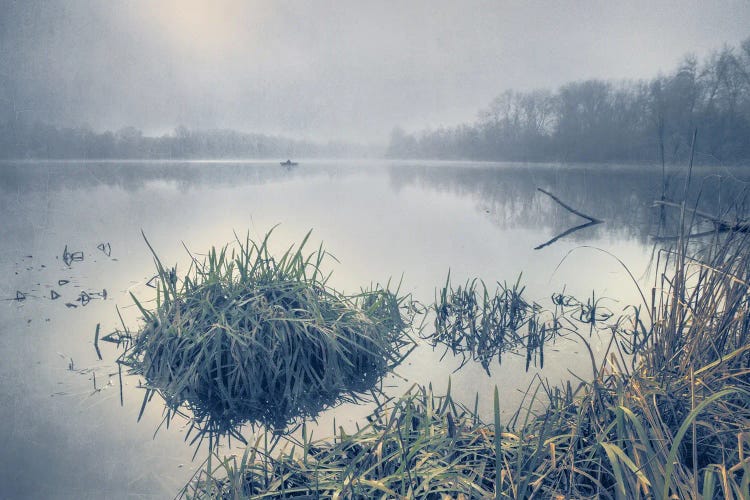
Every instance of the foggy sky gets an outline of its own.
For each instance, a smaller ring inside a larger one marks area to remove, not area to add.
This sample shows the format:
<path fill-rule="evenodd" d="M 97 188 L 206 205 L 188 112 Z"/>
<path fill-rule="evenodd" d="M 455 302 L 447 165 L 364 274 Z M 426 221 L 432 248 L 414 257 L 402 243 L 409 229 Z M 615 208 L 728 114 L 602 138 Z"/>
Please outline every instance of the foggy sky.
<path fill-rule="evenodd" d="M 89 126 L 98 130 L 135 126 L 150 134 L 164 134 L 180 124 L 191 128 L 230 128 L 251 132 L 277 133 L 308 139 L 341 139 L 384 143 L 394 125 L 410 129 L 472 121 L 480 110 L 505 89 L 553 88 L 568 81 L 590 78 L 614 79 L 651 77 L 673 70 L 687 52 L 702 57 L 726 43 L 735 45 L 750 35 L 750 1 L 637 1 L 314 1 L 76 1 L 0 0 L 0 120 L 16 116 L 69 126 Z"/>

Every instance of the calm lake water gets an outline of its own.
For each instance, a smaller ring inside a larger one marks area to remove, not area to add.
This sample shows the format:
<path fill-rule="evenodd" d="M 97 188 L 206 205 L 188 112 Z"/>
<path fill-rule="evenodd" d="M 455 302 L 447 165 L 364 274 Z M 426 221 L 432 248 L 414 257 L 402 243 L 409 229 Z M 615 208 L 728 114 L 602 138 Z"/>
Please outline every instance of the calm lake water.
<path fill-rule="evenodd" d="M 153 262 L 140 232 L 144 232 L 164 262 L 186 271 L 187 256 L 182 243 L 196 253 L 233 241 L 233 231 L 259 238 L 278 223 L 272 242 L 280 250 L 299 240 L 312 228 L 311 251 L 322 241 L 339 262 L 331 262 L 333 286 L 352 293 L 373 282 L 402 279 L 402 291 L 429 303 L 450 269 L 455 284 L 477 276 L 488 282 L 514 282 L 522 272 L 526 298 L 548 305 L 550 295 L 563 289 L 585 300 L 594 291 L 615 314 L 640 300 L 637 289 L 619 262 L 602 250 L 615 254 L 647 288 L 658 211 L 650 206 L 661 194 L 661 167 L 362 161 L 308 161 L 293 169 L 283 169 L 275 162 L 209 162 L 191 163 L 66 161 L 49 163 L 0 163 L 0 276 L 0 354 L 0 498 L 172 498 L 200 465 L 204 451 L 192 462 L 193 448 L 183 441 L 186 429 L 177 423 L 153 436 L 162 416 L 159 403 L 150 404 L 142 421 L 136 422 L 142 396 L 136 377 L 125 377 L 121 407 L 114 345 L 103 344 L 101 361 L 92 346 L 97 323 L 103 336 L 120 326 L 116 305 L 129 328 L 137 328 L 138 315 L 128 293 L 148 301 L 154 293 L 146 284 L 154 274 Z M 433 384 L 436 393 L 444 392 L 450 376 L 454 396 L 471 406 L 479 393 L 481 414 L 490 415 L 493 387 L 500 387 L 505 417 L 516 408 L 522 391 L 536 375 L 555 381 L 569 377 L 569 370 L 585 378 L 592 375 L 587 355 L 581 346 L 562 342 L 547 350 L 544 370 L 524 370 L 525 359 L 505 356 L 502 366 L 493 365 L 491 378 L 471 363 L 455 374 L 458 360 L 421 345 L 385 383 L 388 394 L 401 395 L 412 383 Z M 695 168 L 690 184 L 691 198 L 711 213 L 740 202 L 749 177 L 747 169 Z M 330 436 L 333 422 L 352 430 L 370 408 L 347 405 L 322 414 L 314 437 Z M 606 222 L 575 233 L 539 250 L 533 249 L 583 220 L 561 208 L 536 188 L 544 188 L 581 211 Z M 683 193 L 686 168 L 669 168 L 669 193 Z M 68 266 L 63 260 L 65 248 L 75 258 Z"/>

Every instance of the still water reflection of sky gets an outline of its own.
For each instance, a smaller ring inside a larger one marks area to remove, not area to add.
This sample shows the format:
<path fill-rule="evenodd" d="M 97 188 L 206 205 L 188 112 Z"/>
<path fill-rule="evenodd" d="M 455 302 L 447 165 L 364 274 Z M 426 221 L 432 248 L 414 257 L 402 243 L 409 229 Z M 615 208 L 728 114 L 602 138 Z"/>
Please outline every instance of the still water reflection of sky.
<path fill-rule="evenodd" d="M 233 231 L 258 238 L 278 223 L 272 242 L 280 251 L 312 229 L 311 249 L 322 241 L 339 262 L 329 261 L 333 286 L 352 293 L 372 282 L 402 281 L 401 290 L 429 302 L 449 271 L 456 283 L 477 276 L 488 282 L 514 282 L 522 272 L 526 298 L 548 305 L 550 293 L 563 289 L 584 299 L 594 291 L 614 313 L 639 300 L 637 290 L 619 263 L 601 249 L 617 255 L 648 288 L 647 272 L 652 250 L 649 235 L 656 231 L 652 201 L 660 196 L 661 172 L 637 167 L 572 166 L 407 162 L 316 162 L 289 170 L 272 163 L 21 163 L 0 165 L 0 272 L 2 276 L 0 312 L 0 423 L 0 485 L 4 497 L 49 498 L 165 498 L 175 494 L 200 464 L 191 460 L 193 449 L 182 441 L 185 431 L 180 424 L 152 435 L 162 417 L 158 403 L 150 405 L 142 422 L 136 423 L 142 393 L 133 377 L 125 377 L 124 407 L 120 407 L 115 348 L 105 345 L 99 361 L 92 345 L 97 323 L 104 335 L 118 327 L 117 305 L 130 328 L 137 327 L 137 314 L 128 293 L 147 300 L 154 295 L 146 283 L 153 274 L 153 262 L 140 233 L 144 232 L 164 262 L 186 269 L 188 259 L 182 243 L 196 253 L 233 241 Z M 451 376 L 454 395 L 470 405 L 479 392 L 481 413 L 488 416 L 493 386 L 500 387 L 505 415 L 512 411 L 535 373 L 554 381 L 569 376 L 568 369 L 588 377 L 590 366 L 580 346 L 561 343 L 548 351 L 544 370 L 524 372 L 524 359 L 509 357 L 487 377 L 479 366 L 470 365 L 451 375 L 458 362 L 422 345 L 386 383 L 389 394 L 398 395 L 413 383 L 433 384 L 437 393 L 444 391 Z M 741 199 L 747 176 L 719 169 L 697 169 L 691 184 L 705 207 L 728 206 Z M 536 190 L 539 186 L 552 192 L 577 209 L 606 221 L 536 251 L 532 249 L 581 221 Z M 321 415 L 315 437 L 329 435 L 334 420 L 349 429 L 370 410 L 366 407 L 344 406 Z M 672 194 L 685 186 L 681 171 L 672 169 L 669 177 Z M 85 254 L 82 262 L 63 263 L 64 247 Z M 87 292 L 93 299 L 83 306 L 80 292 Z M 111 255 L 96 247 L 109 243 Z M 24 301 L 13 300 L 19 291 L 27 297 Z M 107 289 L 107 300 L 94 295 Z"/>

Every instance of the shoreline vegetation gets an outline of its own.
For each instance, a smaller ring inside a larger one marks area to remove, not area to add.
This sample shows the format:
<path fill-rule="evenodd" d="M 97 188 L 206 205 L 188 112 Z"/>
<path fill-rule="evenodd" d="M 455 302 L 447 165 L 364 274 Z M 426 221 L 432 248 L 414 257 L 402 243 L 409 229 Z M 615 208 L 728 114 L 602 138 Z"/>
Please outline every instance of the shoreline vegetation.
<path fill-rule="evenodd" d="M 431 387 L 414 386 L 400 398 L 383 401 L 354 435 L 335 428 L 333 437 L 313 442 L 303 425 L 301 439 L 277 440 L 271 450 L 259 440 L 246 448 L 243 457 L 210 454 L 203 469 L 178 495 L 184 498 L 595 498 L 750 498 L 750 242 L 745 232 L 715 233 L 710 240 L 682 238 L 671 248 L 658 251 L 653 289 L 642 292 L 644 303 L 618 319 L 588 307 L 587 314 L 597 325 L 597 335 L 610 335 L 606 354 L 598 364 L 591 352 L 593 377 L 577 378 L 555 388 L 542 380 L 528 389 L 524 402 L 509 421 L 501 421 L 498 390 L 494 395 L 494 422 L 483 422 L 476 411 L 456 402 L 449 393 L 435 396 Z M 537 310 L 520 298 L 521 288 L 502 285 L 494 296 L 472 282 L 454 291 L 447 282 L 441 297 L 462 295 L 462 311 L 470 300 L 490 305 L 500 301 L 526 311 Z M 577 304 L 561 294 L 555 304 L 577 308 Z M 471 333 L 473 327 L 465 322 L 460 329 Z M 577 334 L 587 347 L 587 335 Z M 561 323 L 564 315 L 554 316 Z"/>
<path fill-rule="evenodd" d="M 226 129 L 190 130 L 183 126 L 176 127 L 174 131 L 158 136 L 144 135 L 143 131 L 131 126 L 114 131 L 97 132 L 87 127 L 62 127 L 40 121 L 29 121 L 20 116 L 0 124 L 0 160 L 142 160 L 196 160 L 239 159 L 320 158 L 368 158 L 382 156 L 383 147 L 339 141 L 317 142 L 261 133 L 250 133 Z"/>
<path fill-rule="evenodd" d="M 387 155 L 394 158 L 450 159 L 510 161 L 613 162 L 684 162 L 691 155 L 693 130 L 699 129 L 695 158 L 697 163 L 732 164 L 746 163 L 750 158 L 750 57 L 750 37 L 736 47 L 726 46 L 700 61 L 694 56 L 685 57 L 674 72 L 647 80 L 614 82 L 593 79 L 568 83 L 555 90 L 543 89 L 528 91 L 506 90 L 481 111 L 475 122 L 408 133 L 400 128 L 393 129 Z"/>
<path fill-rule="evenodd" d="M 119 361 L 147 378 L 144 407 L 158 391 L 167 401 L 166 421 L 179 414 L 191 420 L 195 444 L 209 436 L 208 459 L 177 496 L 183 498 L 428 498 L 750 498 L 750 233 L 717 228 L 711 235 L 692 236 L 694 212 L 681 204 L 678 239 L 655 252 L 653 286 L 641 292 L 642 301 L 617 317 L 592 296 L 584 302 L 559 292 L 552 295 L 552 312 L 524 299 L 521 279 L 493 290 L 477 279 L 457 287 L 448 278 L 429 308 L 377 286 L 349 299 L 327 290 L 321 268 L 324 249 L 303 256 L 304 240 L 276 260 L 264 242 L 237 241 L 238 250 L 212 250 L 179 287 L 175 271 L 164 267 L 154 253 L 160 280 L 156 312 L 141 310 L 147 321 L 137 334 L 122 333 L 116 340 L 127 340 L 128 348 Z M 511 417 L 501 419 L 499 390 L 495 387 L 493 422 L 484 422 L 478 413 L 478 396 L 472 409 L 452 397 L 449 383 L 446 394 L 436 395 L 430 386 L 412 386 L 403 396 L 391 398 L 376 389 L 377 379 L 403 361 L 412 338 L 406 331 L 415 332 L 431 345 L 482 365 L 488 373 L 504 352 L 526 356 L 526 365 L 544 365 L 544 343 L 561 336 L 577 339 L 589 351 L 591 374 L 574 373 L 572 379 L 555 387 L 538 376 Z M 366 394 L 377 406 L 352 435 L 335 425 L 332 436 L 314 441 L 305 421 L 322 409 Z M 239 426 L 249 422 L 258 432 L 241 456 L 219 457 L 216 445 L 221 435 L 244 441 Z M 224 403 L 243 403 L 247 390 L 261 390 L 249 412 Z M 357 378 L 361 359 L 375 376 L 362 386 Z M 288 411 L 270 414 L 263 401 L 279 401 Z M 595 353 L 590 343 L 592 334 L 604 341 L 605 353 Z M 237 350 L 238 344 L 258 344 L 258 334 L 274 340 L 254 348 Z M 256 325 L 254 336 L 241 337 L 244 323 Z M 266 364 L 264 352 L 280 351 L 277 361 Z M 313 398 L 309 411 L 298 411 L 306 394 Z M 329 298 L 335 306 L 332 316 L 321 313 Z M 333 342 L 327 350 L 311 337 Z M 317 380 L 313 393 L 298 392 Z M 206 335 L 202 326 L 207 316 L 212 334 Z M 341 375 L 332 387 L 329 369 Z M 239 323 L 230 319 L 235 309 L 241 313 Z M 433 321 L 434 335 L 429 333 L 427 318 Z M 207 359 L 186 365 L 185 359 Z M 421 325 L 409 330 L 420 315 Z M 255 375 L 243 378 L 249 368 Z"/>

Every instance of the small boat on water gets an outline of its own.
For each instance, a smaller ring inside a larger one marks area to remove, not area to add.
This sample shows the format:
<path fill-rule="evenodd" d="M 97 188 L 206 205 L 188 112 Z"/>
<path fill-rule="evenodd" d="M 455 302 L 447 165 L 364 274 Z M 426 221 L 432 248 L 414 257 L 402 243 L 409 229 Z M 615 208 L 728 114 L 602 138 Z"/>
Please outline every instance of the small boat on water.
<path fill-rule="evenodd" d="M 288 160 L 284 162 L 280 162 L 280 165 L 283 166 L 290 167 L 294 166 L 298 166 L 298 163 L 296 162 L 292 162 L 292 161 L 288 159 Z"/>

